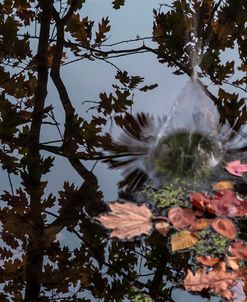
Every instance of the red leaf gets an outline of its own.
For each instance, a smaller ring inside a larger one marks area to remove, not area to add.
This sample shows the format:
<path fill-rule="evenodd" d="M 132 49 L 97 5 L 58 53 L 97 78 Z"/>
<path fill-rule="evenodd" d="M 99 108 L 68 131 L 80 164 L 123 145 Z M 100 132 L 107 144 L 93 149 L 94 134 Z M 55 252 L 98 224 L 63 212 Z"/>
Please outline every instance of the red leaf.
<path fill-rule="evenodd" d="M 208 197 L 205 193 L 190 193 L 190 199 L 193 205 L 198 208 L 209 212 L 214 214 L 232 217 L 239 217 L 247 215 L 247 201 L 241 199 L 237 197 L 237 196 L 233 191 L 229 190 L 224 190 L 215 193 L 215 194 L 212 198 Z"/>
<path fill-rule="evenodd" d="M 236 237 L 237 233 L 235 226 L 231 220 L 226 218 L 216 218 L 212 221 L 211 225 L 215 231 L 224 236 L 232 240 Z"/>
<path fill-rule="evenodd" d="M 229 248 L 229 251 L 233 256 L 238 257 L 242 259 L 247 260 L 247 243 L 244 242 L 240 240 L 236 240 L 238 241 L 232 243 Z"/>
<path fill-rule="evenodd" d="M 241 164 L 240 160 L 234 160 L 236 161 L 229 162 L 226 166 L 226 170 L 231 174 L 236 176 L 243 177 L 243 173 L 246 172 L 247 172 L 247 164 Z"/>
<path fill-rule="evenodd" d="M 185 209 L 177 207 L 173 207 L 175 208 L 171 208 L 168 213 L 168 217 L 171 223 L 177 228 L 181 228 L 182 229 L 192 224 L 196 217 L 193 210 L 189 208 L 185 208 Z"/>

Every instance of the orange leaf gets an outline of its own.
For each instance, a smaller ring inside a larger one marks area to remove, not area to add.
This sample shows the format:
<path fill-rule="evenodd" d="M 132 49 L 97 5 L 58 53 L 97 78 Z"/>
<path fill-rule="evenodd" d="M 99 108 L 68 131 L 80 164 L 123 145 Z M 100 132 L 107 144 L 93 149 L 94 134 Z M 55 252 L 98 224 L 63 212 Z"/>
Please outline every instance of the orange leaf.
<path fill-rule="evenodd" d="M 237 232 L 235 226 L 231 220 L 226 218 L 214 218 L 211 224 L 214 230 L 220 234 L 232 240 L 236 237 Z"/>
<path fill-rule="evenodd" d="M 218 191 L 229 189 L 233 189 L 234 183 L 233 181 L 229 181 L 225 180 L 226 181 L 221 181 L 217 183 L 213 186 L 213 190 Z"/>
<path fill-rule="evenodd" d="M 218 258 L 213 258 L 209 256 L 198 256 L 197 255 L 196 260 L 206 266 L 212 267 L 213 266 L 217 263 L 219 263 L 220 259 Z"/>
<path fill-rule="evenodd" d="M 210 220 L 203 218 L 202 218 L 195 220 L 191 225 L 190 230 L 193 231 L 197 231 L 202 230 L 208 227 L 210 223 Z"/>
<path fill-rule="evenodd" d="M 105 227 L 113 229 L 111 233 L 110 237 L 116 237 L 120 239 L 130 239 L 136 236 L 143 234 L 147 235 L 150 231 L 152 227 L 152 214 L 149 208 L 144 204 L 140 206 L 130 202 L 120 203 L 114 202 L 116 203 L 110 203 L 109 207 L 113 211 L 105 215 L 101 215 L 96 219 L 102 223 Z"/>

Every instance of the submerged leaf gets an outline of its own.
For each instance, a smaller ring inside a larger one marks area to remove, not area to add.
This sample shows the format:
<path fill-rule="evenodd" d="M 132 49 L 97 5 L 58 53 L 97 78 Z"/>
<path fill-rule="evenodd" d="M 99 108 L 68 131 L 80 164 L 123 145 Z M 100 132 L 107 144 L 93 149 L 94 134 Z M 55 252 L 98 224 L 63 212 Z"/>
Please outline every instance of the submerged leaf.
<path fill-rule="evenodd" d="M 116 237 L 120 239 L 130 239 L 136 236 L 143 234 L 147 235 L 150 231 L 152 227 L 152 214 L 149 208 L 144 204 L 140 206 L 130 202 L 120 203 L 115 202 L 108 204 L 112 212 L 104 215 L 101 215 L 96 219 L 102 223 L 105 227 L 113 229 L 110 236 L 112 237 Z"/>
<path fill-rule="evenodd" d="M 237 233 L 236 227 L 235 226 L 231 220 L 226 218 L 216 218 L 212 221 L 211 225 L 215 231 L 224 236 L 232 240 L 236 237 Z"/>
<path fill-rule="evenodd" d="M 171 247 L 173 252 L 180 250 L 183 250 L 191 247 L 196 244 L 199 238 L 200 237 L 196 234 L 194 234 L 186 230 L 184 230 L 182 231 L 177 233 L 172 236 L 171 241 Z"/>

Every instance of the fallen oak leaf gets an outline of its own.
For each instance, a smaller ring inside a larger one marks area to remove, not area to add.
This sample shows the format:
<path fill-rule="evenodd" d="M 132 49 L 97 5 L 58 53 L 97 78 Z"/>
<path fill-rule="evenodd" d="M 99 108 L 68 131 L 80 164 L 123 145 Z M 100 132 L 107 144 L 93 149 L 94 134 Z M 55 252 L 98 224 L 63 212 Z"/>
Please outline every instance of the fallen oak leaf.
<path fill-rule="evenodd" d="M 237 231 L 235 226 L 231 220 L 227 218 L 215 218 L 214 220 L 213 218 L 211 225 L 214 230 L 220 234 L 232 240 L 236 237 L 237 233 Z"/>
<path fill-rule="evenodd" d="M 193 210 L 189 208 L 185 208 L 176 207 L 172 208 L 171 208 L 168 213 L 168 217 L 169 221 L 173 224 L 174 227 L 182 229 L 187 227 L 191 225 L 194 221 L 196 218 L 195 214 Z"/>
<path fill-rule="evenodd" d="M 199 239 L 199 235 L 192 233 L 186 230 L 184 230 L 174 234 L 171 238 L 171 244 L 172 252 L 176 252 L 175 251 L 187 249 L 191 247 L 196 244 Z"/>
<path fill-rule="evenodd" d="M 110 237 L 115 237 L 121 239 L 131 239 L 136 236 L 143 234 L 148 235 L 153 226 L 152 219 L 152 213 L 148 207 L 144 203 L 140 206 L 130 202 L 121 203 L 115 202 L 113 203 L 109 203 L 109 206 L 112 212 L 110 212 L 107 214 L 103 214 L 96 218 L 99 222 L 101 222 L 104 226 L 113 230 L 110 235 Z"/>
<path fill-rule="evenodd" d="M 241 164 L 240 160 L 236 160 L 228 163 L 227 162 L 226 169 L 230 174 L 240 177 L 243 177 L 243 173 L 247 172 L 247 164 Z"/>
<path fill-rule="evenodd" d="M 239 276 L 238 272 L 226 272 L 226 264 L 223 262 L 221 262 L 210 271 L 208 273 L 206 269 L 200 268 L 196 270 L 195 275 L 189 269 L 187 275 L 185 278 L 183 283 L 186 290 L 193 291 L 201 291 L 205 289 L 208 289 L 225 298 L 228 300 L 231 300 L 233 296 L 231 289 L 235 284 Z"/>

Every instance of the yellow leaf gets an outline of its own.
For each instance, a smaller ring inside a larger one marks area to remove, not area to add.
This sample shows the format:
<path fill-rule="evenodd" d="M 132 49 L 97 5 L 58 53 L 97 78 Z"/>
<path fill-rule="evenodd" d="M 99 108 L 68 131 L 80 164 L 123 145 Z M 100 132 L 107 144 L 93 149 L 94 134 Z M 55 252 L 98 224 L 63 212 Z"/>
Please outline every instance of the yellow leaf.
<path fill-rule="evenodd" d="M 213 186 L 213 190 L 216 191 L 226 190 L 233 189 L 234 183 L 235 182 L 231 181 L 225 180 L 226 181 L 221 181 L 217 183 Z"/>
<path fill-rule="evenodd" d="M 186 230 L 184 230 L 180 232 L 173 235 L 171 239 L 171 244 L 172 250 L 173 252 L 189 248 L 197 243 L 199 236 Z"/>

